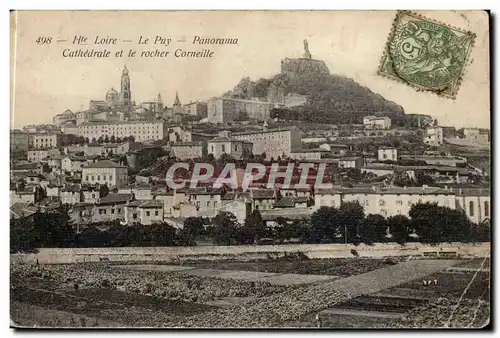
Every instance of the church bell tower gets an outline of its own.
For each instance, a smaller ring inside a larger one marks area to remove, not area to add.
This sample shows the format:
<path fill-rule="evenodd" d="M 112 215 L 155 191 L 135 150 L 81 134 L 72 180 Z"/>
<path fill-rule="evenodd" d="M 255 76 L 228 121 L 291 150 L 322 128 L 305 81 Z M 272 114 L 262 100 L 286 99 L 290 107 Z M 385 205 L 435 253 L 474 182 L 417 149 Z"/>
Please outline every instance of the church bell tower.
<path fill-rule="evenodd" d="M 130 79 L 128 73 L 129 73 L 127 67 L 125 66 L 122 73 L 121 82 L 121 87 L 120 100 L 123 107 L 126 111 L 130 111 L 132 107 L 131 106 L 131 98 Z"/>

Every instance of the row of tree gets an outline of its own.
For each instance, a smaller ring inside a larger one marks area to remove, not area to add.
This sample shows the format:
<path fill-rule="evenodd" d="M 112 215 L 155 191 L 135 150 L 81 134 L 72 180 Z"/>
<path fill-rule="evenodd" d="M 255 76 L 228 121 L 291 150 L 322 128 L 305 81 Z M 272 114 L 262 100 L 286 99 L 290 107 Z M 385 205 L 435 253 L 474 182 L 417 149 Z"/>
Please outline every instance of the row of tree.
<path fill-rule="evenodd" d="M 11 252 L 22 252 L 45 247 L 169 246 L 183 246 L 196 245 L 196 241 L 209 239 L 216 245 L 227 245 L 294 242 L 299 243 L 336 243 L 369 244 L 392 241 L 403 245 L 412 239 L 425 243 L 490 241 L 490 223 L 473 224 L 462 211 L 439 206 L 431 203 L 413 205 L 409 213 L 410 218 L 400 215 L 387 218 L 373 214 L 365 215 L 363 208 L 358 202 L 346 202 L 340 208 L 330 207 L 322 207 L 315 212 L 309 220 L 291 220 L 284 218 L 278 218 L 272 227 L 267 226 L 258 210 L 250 214 L 243 224 L 239 224 L 233 213 L 221 212 L 213 219 L 190 217 L 185 220 L 183 229 L 177 229 L 165 223 L 149 225 L 125 226 L 115 222 L 87 226 L 80 231 L 71 221 L 68 215 L 68 208 L 64 206 L 50 213 L 36 213 L 31 218 L 11 219 Z"/>
<path fill-rule="evenodd" d="M 130 142 L 134 142 L 136 138 L 132 135 L 123 137 L 124 138 L 118 137 L 105 135 L 100 137 L 96 139 L 96 138 L 89 139 L 88 137 L 79 136 L 72 140 L 72 143 L 80 145 L 91 144 L 115 143 Z"/>

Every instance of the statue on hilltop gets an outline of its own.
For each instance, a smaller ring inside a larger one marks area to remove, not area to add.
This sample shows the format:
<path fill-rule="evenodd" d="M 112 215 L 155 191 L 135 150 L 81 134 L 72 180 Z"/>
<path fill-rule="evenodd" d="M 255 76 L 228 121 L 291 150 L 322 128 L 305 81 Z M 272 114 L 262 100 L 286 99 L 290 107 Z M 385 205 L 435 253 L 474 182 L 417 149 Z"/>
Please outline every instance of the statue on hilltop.
<path fill-rule="evenodd" d="M 303 57 L 307 59 L 311 59 L 311 54 L 308 47 L 308 43 L 307 39 L 304 39 L 303 44 L 304 42 L 304 55 Z"/>

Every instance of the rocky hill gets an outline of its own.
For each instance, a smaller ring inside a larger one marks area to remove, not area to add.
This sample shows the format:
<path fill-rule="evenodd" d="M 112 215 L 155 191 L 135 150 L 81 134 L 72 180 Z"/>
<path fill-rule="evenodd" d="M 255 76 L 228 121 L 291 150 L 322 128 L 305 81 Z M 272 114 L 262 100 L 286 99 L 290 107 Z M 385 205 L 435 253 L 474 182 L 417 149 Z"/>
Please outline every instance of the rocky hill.
<path fill-rule="evenodd" d="M 237 98 L 248 99 L 255 97 L 277 103 L 283 102 L 283 98 L 290 93 L 305 95 L 309 98 L 306 106 L 294 108 L 305 112 L 309 116 L 314 116 L 314 122 L 337 123 L 362 123 L 363 116 L 376 115 L 383 115 L 391 117 L 396 124 L 405 119 L 404 109 L 400 105 L 387 100 L 383 97 L 349 78 L 337 75 L 330 74 L 325 64 L 318 60 L 296 59 L 285 59 L 282 63 L 282 72 L 270 78 L 262 78 L 254 82 L 247 77 L 243 78 L 231 91 L 227 92 L 224 96 Z"/>

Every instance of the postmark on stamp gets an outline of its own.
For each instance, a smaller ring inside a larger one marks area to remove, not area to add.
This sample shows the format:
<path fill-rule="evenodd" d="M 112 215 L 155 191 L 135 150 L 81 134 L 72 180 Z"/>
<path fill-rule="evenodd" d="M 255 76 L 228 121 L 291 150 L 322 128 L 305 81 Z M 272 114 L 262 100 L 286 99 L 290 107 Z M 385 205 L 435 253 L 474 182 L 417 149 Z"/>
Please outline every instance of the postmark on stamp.
<path fill-rule="evenodd" d="M 396 16 L 380 65 L 379 74 L 408 84 L 418 90 L 432 91 L 439 95 L 455 98 L 459 88 L 462 77 L 466 69 L 468 58 L 475 39 L 475 34 L 425 17 L 418 14 L 406 11 L 400 11 Z"/>

